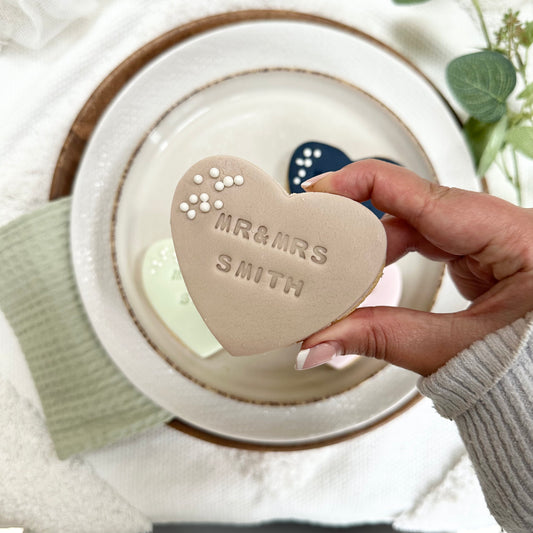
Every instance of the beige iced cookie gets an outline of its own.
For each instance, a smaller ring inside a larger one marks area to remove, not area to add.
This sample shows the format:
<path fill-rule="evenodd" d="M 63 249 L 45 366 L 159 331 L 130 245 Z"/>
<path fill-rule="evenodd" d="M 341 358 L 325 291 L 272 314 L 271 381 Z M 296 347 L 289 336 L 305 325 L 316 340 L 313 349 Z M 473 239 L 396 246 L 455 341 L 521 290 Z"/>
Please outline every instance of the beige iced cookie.
<path fill-rule="evenodd" d="M 385 263 L 386 235 L 380 220 L 363 206 L 345 197 L 323 193 L 289 194 L 266 173 L 246 160 L 229 156 L 213 156 L 196 163 L 186 172 L 177 185 L 171 208 L 171 226 L 174 246 L 185 284 L 194 303 L 210 330 L 224 348 L 233 355 L 250 355 L 293 344 L 348 314 L 366 297 L 380 277 Z"/>

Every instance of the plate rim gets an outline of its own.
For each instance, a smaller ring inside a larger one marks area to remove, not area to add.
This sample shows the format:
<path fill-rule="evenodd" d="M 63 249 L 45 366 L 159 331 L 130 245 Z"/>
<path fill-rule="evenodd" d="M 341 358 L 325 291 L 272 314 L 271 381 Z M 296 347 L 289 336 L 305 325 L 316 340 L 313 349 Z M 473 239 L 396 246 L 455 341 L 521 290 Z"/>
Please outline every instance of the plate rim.
<path fill-rule="evenodd" d="M 154 59 L 172 47 L 190 38 L 213 29 L 240 22 L 248 22 L 258 20 L 289 20 L 316 23 L 336 28 L 365 39 L 397 57 L 427 83 L 440 98 L 460 127 L 461 122 L 452 108 L 442 94 L 425 74 L 418 69 L 412 62 L 384 43 L 358 29 L 327 18 L 305 13 L 283 10 L 245 10 L 229 13 L 224 13 L 198 19 L 169 31 L 146 44 L 128 57 L 107 76 L 90 96 L 76 117 L 68 133 L 60 153 L 54 172 L 50 193 L 51 200 L 70 194 L 81 157 L 99 118 L 119 91 L 137 72 Z M 353 438 L 370 430 L 398 416 L 413 403 L 422 398 L 418 392 L 416 397 L 380 420 L 367 427 L 304 445 L 297 445 L 297 449 L 313 448 Z M 192 432 L 196 437 L 223 445 L 248 449 L 272 450 L 277 449 L 290 450 L 290 445 L 264 445 L 227 437 L 194 427 Z M 176 423 L 169 424 L 191 435 L 192 426 L 177 418 Z"/>
<path fill-rule="evenodd" d="M 103 80 L 91 94 L 74 119 L 62 145 L 54 170 L 49 195 L 49 200 L 57 199 L 71 194 L 77 171 L 83 153 L 101 116 L 118 93 L 138 72 L 153 60 L 173 47 L 193 37 L 211 30 L 240 22 L 248 22 L 260 20 L 293 20 L 320 24 L 332 27 L 360 37 L 381 48 L 394 56 L 407 65 L 433 89 L 455 119 L 460 128 L 463 122 L 442 93 L 424 72 L 419 69 L 412 61 L 387 44 L 359 29 L 332 19 L 308 13 L 286 10 L 248 9 L 222 13 L 200 18 L 174 28 L 155 38 L 136 50 L 114 68 Z"/>

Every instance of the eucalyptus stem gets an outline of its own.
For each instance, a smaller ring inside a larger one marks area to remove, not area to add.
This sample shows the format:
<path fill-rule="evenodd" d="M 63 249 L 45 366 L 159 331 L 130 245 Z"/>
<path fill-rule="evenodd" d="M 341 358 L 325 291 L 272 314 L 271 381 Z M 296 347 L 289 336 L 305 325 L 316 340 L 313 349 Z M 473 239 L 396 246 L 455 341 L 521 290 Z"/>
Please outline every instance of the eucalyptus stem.
<path fill-rule="evenodd" d="M 515 68 L 521 76 L 525 86 L 527 86 L 526 71 L 526 64 L 522 58 L 518 46 L 515 41 L 513 44 L 513 49 L 517 64 Z M 509 58 L 511 55 L 509 52 Z"/>
<path fill-rule="evenodd" d="M 498 154 L 499 156 L 495 161 L 498 167 L 509 183 L 512 185 L 516 192 L 518 205 L 522 205 L 523 197 L 518 163 L 515 149 L 511 149 L 512 160 L 513 164 L 513 172 L 511 172 L 506 163 L 505 153 L 502 151 Z"/>
<path fill-rule="evenodd" d="M 505 159 L 504 153 L 500 152 L 499 156 L 499 160 L 497 159 L 496 161 L 501 171 L 505 176 L 508 181 L 514 186 L 514 181 L 512 176 L 507 166 Z"/>
<path fill-rule="evenodd" d="M 487 46 L 488 50 L 493 50 L 493 48 L 488 32 L 483 15 L 480 5 L 478 0 L 472 0 L 472 3 L 477 14 L 480 22 L 481 27 Z"/>
<path fill-rule="evenodd" d="M 512 149 L 512 156 L 514 172 L 514 185 L 517 192 L 518 205 L 522 205 L 522 193 L 520 176 L 519 172 L 519 168 L 517 159 L 516 150 Z"/>
<path fill-rule="evenodd" d="M 524 63 L 524 67 L 523 78 L 524 84 L 527 88 L 528 83 L 527 76 L 527 68 L 529 53 L 529 47 L 527 47 L 525 51 L 525 56 L 523 61 Z"/>

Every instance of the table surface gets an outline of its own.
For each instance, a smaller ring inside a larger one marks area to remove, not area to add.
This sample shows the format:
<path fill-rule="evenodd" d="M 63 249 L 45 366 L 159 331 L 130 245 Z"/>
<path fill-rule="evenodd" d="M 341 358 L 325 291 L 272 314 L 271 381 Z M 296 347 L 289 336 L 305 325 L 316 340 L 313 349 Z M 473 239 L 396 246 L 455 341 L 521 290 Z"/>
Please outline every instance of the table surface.
<path fill-rule="evenodd" d="M 267 524 L 260 526 L 218 526 L 206 524 L 155 525 L 152 533 L 339 533 L 339 528 L 329 527 L 322 527 L 303 524 L 287 523 L 277 523 Z M 362 525 L 364 526 L 350 527 L 342 530 L 343 533 L 393 533 L 395 531 L 390 525 Z"/>

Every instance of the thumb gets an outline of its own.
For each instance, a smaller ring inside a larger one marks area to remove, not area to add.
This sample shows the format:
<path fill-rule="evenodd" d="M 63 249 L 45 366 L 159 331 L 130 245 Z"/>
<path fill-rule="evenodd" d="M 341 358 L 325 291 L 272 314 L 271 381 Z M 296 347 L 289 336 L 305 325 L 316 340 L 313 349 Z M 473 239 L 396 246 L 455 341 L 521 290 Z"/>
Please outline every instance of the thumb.
<path fill-rule="evenodd" d="M 480 320 L 463 313 L 445 314 L 437 314 L 401 308 L 385 307 L 370 307 L 357 309 L 345 318 L 310 336 L 304 341 L 296 363 L 296 369 L 303 370 L 325 363 L 336 356 L 348 354 L 357 354 L 384 360 L 390 363 L 418 373 L 425 376 L 430 375 L 461 351 L 490 332 L 494 326 L 486 320 Z"/>

